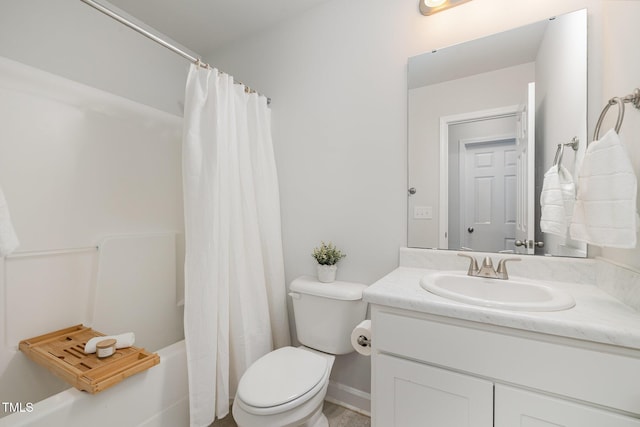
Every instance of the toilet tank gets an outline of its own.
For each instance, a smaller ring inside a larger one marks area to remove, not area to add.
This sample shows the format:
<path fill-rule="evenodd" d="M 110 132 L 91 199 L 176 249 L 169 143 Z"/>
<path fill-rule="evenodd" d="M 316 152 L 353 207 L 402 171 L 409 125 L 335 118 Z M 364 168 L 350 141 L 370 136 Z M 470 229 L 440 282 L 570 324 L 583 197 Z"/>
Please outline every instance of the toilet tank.
<path fill-rule="evenodd" d="M 305 346 L 328 353 L 337 355 L 350 353 L 354 351 L 350 341 L 351 331 L 366 317 L 367 303 L 362 300 L 362 293 L 366 285 L 358 283 L 338 281 L 330 283 L 322 283 L 309 276 L 303 276 L 292 280 L 290 287 L 290 295 L 293 300 L 294 315 L 298 340 Z"/>

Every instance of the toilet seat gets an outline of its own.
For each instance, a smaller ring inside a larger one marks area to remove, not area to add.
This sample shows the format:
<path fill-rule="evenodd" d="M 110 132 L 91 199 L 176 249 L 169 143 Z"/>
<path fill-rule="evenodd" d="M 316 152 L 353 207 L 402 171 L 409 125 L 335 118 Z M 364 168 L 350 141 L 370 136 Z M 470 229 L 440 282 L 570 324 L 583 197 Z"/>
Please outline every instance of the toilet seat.
<path fill-rule="evenodd" d="M 300 405 L 315 396 L 325 385 L 332 364 L 328 358 L 306 349 L 290 347 L 283 347 L 264 356 L 255 362 L 243 375 L 238 386 L 236 401 L 249 413 L 262 415 L 279 413 Z"/>

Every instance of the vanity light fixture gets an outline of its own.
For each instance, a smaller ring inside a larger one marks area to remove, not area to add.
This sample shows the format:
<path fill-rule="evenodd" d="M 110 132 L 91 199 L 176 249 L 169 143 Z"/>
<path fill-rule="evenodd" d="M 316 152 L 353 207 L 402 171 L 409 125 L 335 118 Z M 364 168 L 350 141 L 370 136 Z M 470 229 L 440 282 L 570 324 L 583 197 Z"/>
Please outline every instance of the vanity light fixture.
<path fill-rule="evenodd" d="M 423 15 L 428 16 L 447 9 L 454 7 L 472 0 L 419 0 L 419 7 L 420 11 Z"/>

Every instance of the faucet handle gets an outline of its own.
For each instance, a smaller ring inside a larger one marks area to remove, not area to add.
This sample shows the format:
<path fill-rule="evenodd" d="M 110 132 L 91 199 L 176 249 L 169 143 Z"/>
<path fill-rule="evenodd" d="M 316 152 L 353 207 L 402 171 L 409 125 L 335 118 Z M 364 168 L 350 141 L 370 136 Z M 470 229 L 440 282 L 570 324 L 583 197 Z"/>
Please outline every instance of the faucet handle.
<path fill-rule="evenodd" d="M 513 257 L 509 258 L 504 258 L 499 261 L 498 266 L 496 272 L 500 279 L 508 279 L 508 275 L 506 265 L 507 262 L 512 261 L 521 261 L 521 258 L 516 258 Z"/>
<path fill-rule="evenodd" d="M 483 261 L 482 265 L 483 269 L 485 267 L 494 269 L 493 268 L 493 263 L 491 257 L 487 256 L 486 256 Z"/>
<path fill-rule="evenodd" d="M 471 276 L 475 276 L 478 273 L 479 269 L 477 261 L 475 257 L 461 253 L 456 254 L 462 257 L 470 258 L 470 262 L 468 270 L 467 275 Z"/>
<path fill-rule="evenodd" d="M 480 269 L 477 274 L 477 276 L 485 278 L 498 278 L 498 277 L 494 268 L 493 263 L 491 257 L 487 256 L 486 256 L 483 261 Z"/>

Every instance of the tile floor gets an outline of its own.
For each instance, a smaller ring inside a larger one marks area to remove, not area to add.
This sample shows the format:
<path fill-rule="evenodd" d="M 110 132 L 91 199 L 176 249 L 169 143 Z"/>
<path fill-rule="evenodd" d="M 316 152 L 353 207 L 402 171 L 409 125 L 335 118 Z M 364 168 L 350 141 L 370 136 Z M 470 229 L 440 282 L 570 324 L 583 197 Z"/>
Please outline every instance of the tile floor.
<path fill-rule="evenodd" d="M 323 411 L 329 421 L 329 427 L 370 427 L 370 418 L 335 404 L 325 401 Z M 209 427 L 238 427 L 230 415 L 222 419 L 215 422 Z"/>

